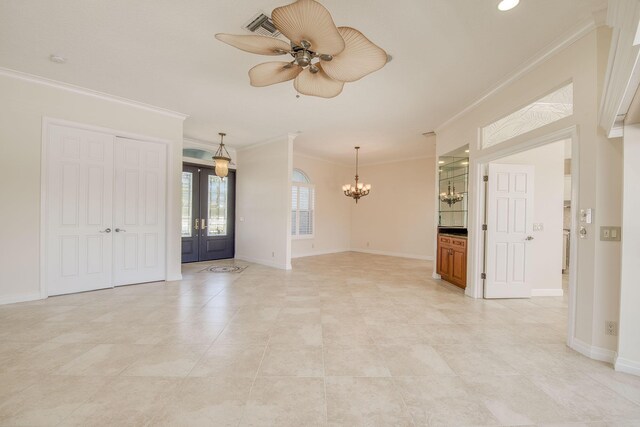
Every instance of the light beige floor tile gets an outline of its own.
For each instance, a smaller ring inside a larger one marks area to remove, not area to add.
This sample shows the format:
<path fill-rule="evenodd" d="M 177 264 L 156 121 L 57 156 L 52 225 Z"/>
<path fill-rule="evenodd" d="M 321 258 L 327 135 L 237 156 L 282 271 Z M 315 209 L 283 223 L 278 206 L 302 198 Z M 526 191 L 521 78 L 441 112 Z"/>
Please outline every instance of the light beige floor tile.
<path fill-rule="evenodd" d="M 325 420 L 325 400 L 324 381 L 319 378 L 292 378 L 258 377 L 254 384 L 240 425 L 247 426 L 316 426 L 324 424 Z"/>
<path fill-rule="evenodd" d="M 40 378 L 30 386 L 7 399 L 0 407 L 0 425 L 15 426 L 42 426 L 55 425 L 67 417 L 84 402 L 92 398 L 106 382 L 106 378 L 94 377 L 67 377 L 45 376 Z"/>
<path fill-rule="evenodd" d="M 433 345 L 436 351 L 446 362 L 453 371 L 460 375 L 472 375 L 480 373 L 495 375 L 509 375 L 519 373 L 510 364 L 491 351 L 489 347 L 478 346 L 471 344 L 456 344 L 452 345 Z"/>
<path fill-rule="evenodd" d="M 275 345 L 270 345 L 265 354 L 258 375 L 261 376 L 283 376 L 306 377 L 323 377 L 324 375 L 322 348 L 318 347 L 281 346 Z"/>
<path fill-rule="evenodd" d="M 146 346 L 130 344 L 99 344 L 65 364 L 52 373 L 59 375 L 90 376 L 112 376 L 119 375 L 129 366 L 153 348 L 152 346 Z"/>
<path fill-rule="evenodd" d="M 512 425 L 522 424 L 527 425 L 554 422 L 572 422 L 585 420 L 575 413 L 560 405 L 558 401 L 538 387 L 527 377 L 519 375 L 481 375 L 479 376 L 467 376 L 462 378 L 469 392 L 479 397 L 486 407 L 501 424 Z"/>
<path fill-rule="evenodd" d="M 46 342 L 23 348 L 12 357 L 0 366 L 0 372 L 4 373 L 26 371 L 47 374 L 58 369 L 70 361 L 94 347 L 94 344 L 71 344 L 61 343 Z"/>
<path fill-rule="evenodd" d="M 414 425 L 400 394 L 390 378 L 326 377 L 327 419 L 329 425 L 354 426 L 409 426 Z"/>
<path fill-rule="evenodd" d="M 242 417 L 252 384 L 254 380 L 247 378 L 186 378 L 172 394 L 167 405 L 160 410 L 158 415 L 152 420 L 151 425 L 158 426 L 237 426 Z"/>
<path fill-rule="evenodd" d="M 121 377 L 113 379 L 90 398 L 74 410 L 60 425 L 65 426 L 136 426 L 147 425 L 158 412 L 169 403 L 172 392 L 178 384 L 178 380 L 173 379 L 143 378 L 126 378 Z"/>
<path fill-rule="evenodd" d="M 376 346 L 352 346 L 346 347 L 343 346 L 339 347 L 324 347 L 325 373 L 328 376 L 351 376 L 374 377 L 389 377 L 391 374 L 381 354 Z"/>
<path fill-rule="evenodd" d="M 257 372 L 265 352 L 265 345 L 220 345 L 215 342 L 205 353 L 190 373 L 189 376 L 194 377 L 233 377 L 254 378 Z"/>
<path fill-rule="evenodd" d="M 136 361 L 120 374 L 126 376 L 174 377 L 184 377 L 188 375 L 207 350 L 208 346 L 204 345 L 187 345 L 178 344 L 174 345 L 160 345 L 151 347 L 148 351 L 137 357 Z"/>
<path fill-rule="evenodd" d="M 581 373 L 569 373 L 564 375 L 546 376 L 532 376 L 530 380 L 566 409 L 576 414 L 584 421 L 600 421 L 613 420 L 636 419 L 640 418 L 640 405 L 636 404 L 585 374 Z"/>
<path fill-rule="evenodd" d="M 409 345 L 378 345 L 379 350 L 393 376 L 416 376 L 438 374 L 453 374 L 454 372 L 449 366 L 444 358 L 434 350 L 434 348 L 425 344 L 411 344 Z"/>
<path fill-rule="evenodd" d="M 433 375 L 421 377 L 404 377 L 394 378 L 394 382 L 400 391 L 416 425 L 423 426 L 429 426 L 498 425 L 498 421 L 484 405 L 479 397 L 469 393 L 465 384 L 459 377 L 450 375 Z"/>
<path fill-rule="evenodd" d="M 322 346 L 322 328 L 320 323 L 297 323 L 278 323 L 272 330 L 270 341 L 271 344 L 305 346 Z"/>

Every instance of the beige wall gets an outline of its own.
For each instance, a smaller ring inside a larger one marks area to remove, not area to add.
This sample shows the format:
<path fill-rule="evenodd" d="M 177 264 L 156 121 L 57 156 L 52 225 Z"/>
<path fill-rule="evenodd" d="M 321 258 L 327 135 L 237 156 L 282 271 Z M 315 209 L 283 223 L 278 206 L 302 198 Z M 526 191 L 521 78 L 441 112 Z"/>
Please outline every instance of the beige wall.
<path fill-rule="evenodd" d="M 242 165 L 242 170 L 237 174 L 236 191 L 236 258 L 284 269 L 291 269 L 291 242 L 289 234 L 291 221 L 290 205 L 290 194 L 292 166 L 292 147 L 293 137 L 286 136 L 237 151 L 238 163 Z"/>
<path fill-rule="evenodd" d="M 621 197 L 610 186 L 619 180 L 612 171 L 621 169 L 621 159 L 614 154 L 621 141 L 607 139 L 597 128 L 599 101 L 610 41 L 610 31 L 604 26 L 588 34 L 510 84 L 483 100 L 477 107 L 437 130 L 437 154 L 441 155 L 466 144 L 470 145 L 471 191 L 478 188 L 478 158 L 531 140 L 573 126 L 577 127 L 579 152 L 580 187 L 579 198 L 573 201 L 579 208 L 595 208 L 596 223 L 587 225 L 588 238 L 578 240 L 578 270 L 576 299 L 575 336 L 570 338 L 573 347 L 598 358 L 611 360 L 616 349 L 616 338 L 604 335 L 604 320 L 618 318 L 618 303 L 612 299 L 618 292 L 620 281 L 620 266 L 613 259 L 619 252 L 619 244 L 607 245 L 598 242 L 598 227 L 603 219 L 611 222 L 607 225 L 614 225 L 621 214 Z M 479 151 L 478 129 L 533 101 L 569 81 L 574 81 L 574 115 L 488 149 Z M 470 228 L 470 259 L 478 256 L 479 247 L 478 234 L 475 225 Z M 471 196 L 471 217 L 479 215 L 478 208 Z M 470 262 L 469 277 L 475 277 L 476 267 Z"/>
<path fill-rule="evenodd" d="M 351 221 L 351 246 L 353 250 L 424 259 L 433 259 L 434 251 L 435 231 L 433 227 L 435 219 L 435 158 L 419 159 L 361 167 L 359 172 L 362 182 L 372 185 L 371 193 L 356 204 L 352 202 Z"/>
<path fill-rule="evenodd" d="M 534 165 L 534 205 L 533 223 L 543 224 L 543 231 L 533 231 L 534 241 L 530 243 L 532 261 L 529 279 L 532 283 L 533 295 L 544 296 L 562 295 L 563 220 L 564 184 L 564 141 L 560 141 L 537 148 L 502 158 L 494 163 Z"/>
<path fill-rule="evenodd" d="M 315 188 L 316 207 L 315 212 L 315 230 L 313 238 L 292 239 L 292 258 L 298 257 L 348 251 L 350 247 L 351 219 L 351 206 L 353 202 L 347 199 L 341 191 L 341 186 L 352 180 L 353 168 L 309 156 L 296 152 L 294 146 L 293 167 L 302 170 L 310 179 Z"/>
<path fill-rule="evenodd" d="M 40 202 L 42 131 L 43 116 L 60 119 L 146 136 L 169 140 L 172 144 L 169 160 L 172 171 L 169 176 L 169 206 L 174 206 L 167 218 L 168 224 L 174 224 L 176 230 L 167 236 L 167 274 L 169 279 L 180 279 L 180 208 L 179 204 L 183 129 L 181 119 L 116 102 L 0 74 L 0 193 L 4 199 L 0 207 L 0 251 L 3 255 L 0 259 L 0 303 L 39 298 L 40 292 Z"/>

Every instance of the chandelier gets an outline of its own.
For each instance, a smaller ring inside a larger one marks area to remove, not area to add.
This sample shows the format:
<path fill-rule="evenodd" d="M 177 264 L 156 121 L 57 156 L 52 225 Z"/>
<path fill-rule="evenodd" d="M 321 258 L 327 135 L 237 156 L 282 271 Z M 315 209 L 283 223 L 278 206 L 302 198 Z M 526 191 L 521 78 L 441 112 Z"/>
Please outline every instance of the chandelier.
<path fill-rule="evenodd" d="M 450 207 L 456 203 L 461 202 L 464 198 L 464 194 L 456 193 L 455 184 L 452 189 L 451 180 L 448 184 L 448 189 L 446 193 L 440 193 L 440 200 L 445 203 Z"/>
<path fill-rule="evenodd" d="M 356 204 L 360 198 L 365 196 L 369 194 L 371 187 L 370 183 L 365 185 L 359 182 L 358 167 L 358 155 L 360 147 L 356 146 L 355 148 L 356 152 L 356 164 L 355 185 L 347 184 L 342 187 L 344 193 L 347 197 L 351 197 L 355 200 Z"/>
<path fill-rule="evenodd" d="M 217 151 L 213 157 L 215 168 L 215 173 L 217 177 L 223 178 L 228 175 L 228 167 L 231 160 L 230 155 L 223 143 L 223 139 L 226 133 L 218 133 L 221 137 L 221 141 Z"/>

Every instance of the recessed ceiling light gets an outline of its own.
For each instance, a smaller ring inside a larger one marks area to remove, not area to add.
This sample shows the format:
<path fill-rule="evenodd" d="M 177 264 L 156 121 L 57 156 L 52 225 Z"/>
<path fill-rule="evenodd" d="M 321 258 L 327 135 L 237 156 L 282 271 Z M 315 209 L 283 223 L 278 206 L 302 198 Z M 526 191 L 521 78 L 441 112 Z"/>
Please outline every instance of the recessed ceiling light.
<path fill-rule="evenodd" d="M 464 151 L 466 152 L 464 153 L 469 153 L 469 149 L 468 149 Z"/>
<path fill-rule="evenodd" d="M 510 10 L 514 8 L 519 4 L 520 0 L 501 0 L 498 5 L 498 9 L 501 11 L 506 11 Z"/>
<path fill-rule="evenodd" d="M 468 165 L 468 162 L 466 161 L 462 162 L 461 161 L 461 165 Z"/>
<path fill-rule="evenodd" d="M 66 63 L 67 59 L 64 57 L 59 55 L 53 54 L 51 54 L 49 58 L 50 60 L 51 61 L 55 63 L 62 64 Z"/>
<path fill-rule="evenodd" d="M 444 162 L 446 161 L 441 160 L 437 163 L 442 164 L 446 163 Z"/>

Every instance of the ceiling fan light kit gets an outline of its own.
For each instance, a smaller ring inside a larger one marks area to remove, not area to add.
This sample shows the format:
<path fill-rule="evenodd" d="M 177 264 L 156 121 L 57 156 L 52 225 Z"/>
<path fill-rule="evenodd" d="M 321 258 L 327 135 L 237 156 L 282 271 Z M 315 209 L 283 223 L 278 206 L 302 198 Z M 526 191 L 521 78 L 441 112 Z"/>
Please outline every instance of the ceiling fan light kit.
<path fill-rule="evenodd" d="M 279 32 L 290 40 L 290 43 L 271 37 L 256 35 L 242 35 L 216 34 L 216 39 L 249 53 L 274 56 L 291 55 L 292 61 L 277 61 L 260 64 L 252 68 L 249 72 L 251 86 L 261 87 L 294 80 L 294 88 L 301 94 L 326 98 L 331 98 L 340 94 L 346 82 L 353 82 L 384 67 L 388 60 L 387 53 L 369 40 L 358 30 L 348 27 L 337 27 L 327 9 L 315 0 L 299 0 L 291 4 L 274 9 L 272 15 L 273 23 Z"/>

